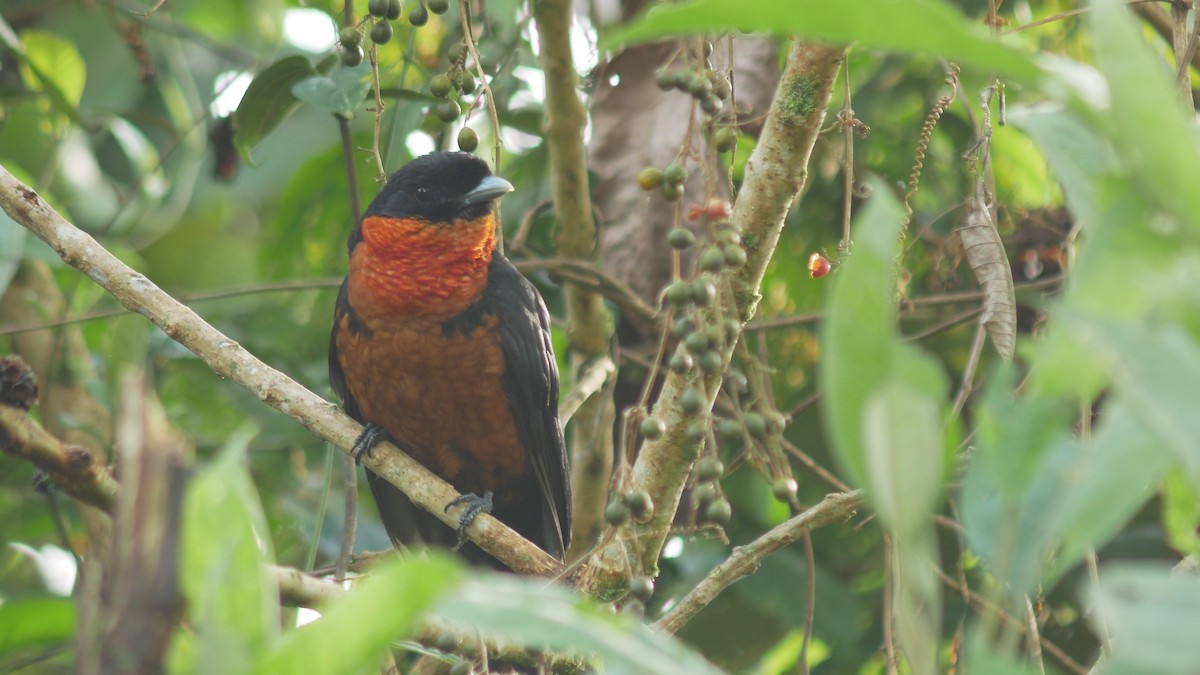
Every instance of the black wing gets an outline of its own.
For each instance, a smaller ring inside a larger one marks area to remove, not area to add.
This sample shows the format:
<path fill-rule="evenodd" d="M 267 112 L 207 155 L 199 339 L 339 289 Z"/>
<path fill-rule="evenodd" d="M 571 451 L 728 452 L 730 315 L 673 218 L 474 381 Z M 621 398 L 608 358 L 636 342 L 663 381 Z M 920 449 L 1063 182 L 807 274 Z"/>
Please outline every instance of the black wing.
<path fill-rule="evenodd" d="M 528 450 L 541 496 L 543 511 L 543 530 L 548 552 L 561 559 L 570 543 L 571 527 L 570 479 L 567 468 L 565 444 L 558 417 L 559 375 L 551 340 L 549 314 L 539 293 L 502 254 L 496 253 L 489 269 L 489 279 L 484 299 L 485 311 L 499 315 L 501 349 L 507 366 L 501 383 L 507 396 L 521 441 Z"/>

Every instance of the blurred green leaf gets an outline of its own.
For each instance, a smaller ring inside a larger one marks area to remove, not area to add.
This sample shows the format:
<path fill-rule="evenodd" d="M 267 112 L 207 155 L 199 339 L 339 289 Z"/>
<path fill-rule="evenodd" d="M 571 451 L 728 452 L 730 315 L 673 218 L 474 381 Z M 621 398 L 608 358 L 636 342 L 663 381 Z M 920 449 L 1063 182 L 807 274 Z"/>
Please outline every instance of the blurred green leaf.
<path fill-rule="evenodd" d="M 74 122 L 80 123 L 78 108 L 86 81 L 86 66 L 75 45 L 70 41 L 49 32 L 31 30 L 21 33 L 21 48 L 16 51 L 22 59 L 22 75 L 32 89 L 44 91 L 59 113 Z"/>
<path fill-rule="evenodd" d="M 827 303 L 830 313 L 822 326 L 820 378 L 827 393 L 824 411 L 838 457 L 855 483 L 864 484 L 868 475 L 863 438 L 862 414 L 870 397 L 886 383 L 893 369 L 896 349 L 894 263 L 898 245 L 897 231 L 903 219 L 903 211 L 887 186 L 877 181 L 872 184 L 872 196 L 854 224 L 854 246 L 849 257 L 838 270 Z"/>
<path fill-rule="evenodd" d="M 300 102 L 292 92 L 293 85 L 316 72 L 305 56 L 295 55 L 277 61 L 257 75 L 250 84 L 233 116 L 235 131 L 235 142 L 244 158 L 249 162 L 251 151 L 259 142 L 273 131 L 299 106 Z"/>
<path fill-rule="evenodd" d="M 188 600 L 188 612 L 192 627 L 199 637 L 197 670 L 201 672 L 240 672 L 251 663 L 254 654 L 278 632 L 279 622 L 278 592 L 266 574 L 265 564 L 272 561 L 268 531 L 256 491 L 246 468 L 245 450 L 255 431 L 244 427 L 234 434 L 214 462 L 193 479 L 185 499 L 180 576 L 181 586 Z"/>
<path fill-rule="evenodd" d="M 297 82 L 292 87 L 292 93 L 299 100 L 345 118 L 352 118 L 371 88 L 370 64 L 364 63 L 354 68 L 339 67 L 334 69 L 332 75 L 313 75 Z"/>
<path fill-rule="evenodd" d="M 1108 400 L 1103 421 L 1090 441 L 1083 444 L 1072 438 L 1070 426 L 1061 423 L 1061 408 L 1046 400 L 1014 403 L 986 413 L 1004 427 L 1003 433 L 981 433 L 959 497 L 964 527 L 972 548 L 988 561 L 990 571 L 1006 582 L 1014 595 L 1032 591 L 1038 583 L 1051 585 L 1063 572 L 1079 562 L 1089 548 L 1102 546 L 1143 505 L 1172 459 L 1119 400 Z"/>
<path fill-rule="evenodd" d="M 1183 471 L 1177 469 L 1168 472 L 1163 484 L 1162 522 L 1171 546 L 1185 555 L 1200 556 L 1200 488 L 1196 487 L 1194 477 L 1190 483 L 1189 478 Z"/>
<path fill-rule="evenodd" d="M 598 659 L 606 672 L 655 674 L 676 672 L 697 675 L 721 672 L 698 655 L 671 637 L 652 631 L 649 627 L 625 617 L 613 615 L 609 610 L 563 588 L 540 581 L 505 575 L 488 574 L 479 576 L 464 584 L 437 604 L 435 613 L 459 625 L 481 631 L 486 635 L 499 635 L 529 648 L 561 650 Z"/>
<path fill-rule="evenodd" d="M 848 43 L 906 53 L 932 54 L 985 69 L 999 71 L 1025 81 L 1038 79 L 1039 70 L 1027 55 L 988 36 L 981 25 L 968 20 L 948 4 L 935 0 L 855 0 L 851 2 L 825 3 L 818 0 L 781 0 L 750 2 L 739 0 L 696 0 L 688 3 L 656 5 L 630 25 L 607 36 L 603 43 L 609 45 L 643 42 L 670 35 L 726 32 L 732 28 L 740 31 L 768 33 L 783 37 L 793 34 L 808 38 Z"/>
<path fill-rule="evenodd" d="M 915 536 L 928 525 L 928 516 L 940 492 L 944 472 L 943 461 L 942 415 L 940 404 L 900 378 L 891 378 L 868 396 L 862 415 L 864 457 L 872 502 L 881 517 L 901 538 Z M 928 363 L 935 371 L 937 365 Z"/>
<path fill-rule="evenodd" d="M 1166 62 L 1149 48 L 1127 7 L 1115 0 L 1099 0 L 1091 5 L 1090 22 L 1094 34 L 1093 45 L 1099 67 L 1107 79 L 1110 91 L 1107 108 L 1100 111 L 1107 136 L 1118 149 L 1129 177 L 1143 192 L 1172 213 L 1183 223 L 1200 233 L 1200 191 L 1196 190 L 1191 177 L 1200 175 L 1200 146 L 1194 120 L 1186 115 L 1171 81 Z"/>
<path fill-rule="evenodd" d="M 65 598 L 39 598 L 7 601 L 0 604 L 0 663 L 19 650 L 49 647 L 68 644 L 73 637 L 76 617 L 76 610 L 73 600 Z"/>
<path fill-rule="evenodd" d="M 290 631 L 256 659 L 249 672 L 270 675 L 277 673 L 302 673 L 313 675 L 353 674 L 376 670 L 389 644 L 408 637 L 417 625 L 417 620 L 427 608 L 457 582 L 462 575 L 457 562 L 445 557 L 431 557 L 391 560 L 376 566 L 348 595 L 324 608 L 320 619 Z"/>
<path fill-rule="evenodd" d="M 1113 662 L 1136 668 L 1133 672 L 1190 674 L 1200 672 L 1200 624 L 1200 578 L 1187 575 L 1173 575 L 1162 565 L 1109 565 L 1101 570 L 1099 587 L 1089 589 L 1088 594 L 1096 612 L 1091 618 L 1098 631 L 1100 626 L 1111 636 Z"/>

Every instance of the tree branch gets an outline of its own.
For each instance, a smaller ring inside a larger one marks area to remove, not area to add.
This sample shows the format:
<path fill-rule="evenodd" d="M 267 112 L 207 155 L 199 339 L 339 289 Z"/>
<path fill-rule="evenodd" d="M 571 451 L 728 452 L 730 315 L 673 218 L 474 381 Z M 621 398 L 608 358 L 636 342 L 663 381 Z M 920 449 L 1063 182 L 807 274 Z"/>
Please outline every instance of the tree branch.
<path fill-rule="evenodd" d="M 820 129 L 846 48 L 798 41 L 794 43 L 754 153 L 748 161 L 740 195 L 733 208 L 732 219 L 738 227 L 748 260 L 740 269 L 723 271 L 717 285 L 721 290 L 705 322 L 720 326 L 722 317 L 738 317 L 740 325 L 753 316 L 759 299 L 759 285 L 779 238 L 786 215 L 801 188 L 811 152 Z M 720 375 L 698 377 L 687 373 L 672 373 L 667 376 L 653 414 L 666 424 L 666 432 L 660 438 L 644 442 L 632 471 L 632 488 L 645 490 L 657 504 L 652 517 L 639 533 L 634 554 L 644 569 L 654 569 L 674 517 L 687 475 L 698 454 L 698 447 L 686 441 L 686 428 L 711 409 L 720 386 Z M 700 413 L 685 414 L 681 399 L 684 391 L 699 385 L 706 400 Z M 732 337 L 721 347 L 722 363 L 727 365 L 741 331 Z M 596 559 L 617 560 L 621 557 L 600 553 Z M 611 569 L 605 572 L 619 575 L 619 570 Z"/>
<path fill-rule="evenodd" d="M 570 0 L 536 0 L 532 5 L 539 43 L 539 60 L 547 81 L 544 126 L 549 155 L 552 197 L 559 226 L 556 243 L 559 254 L 570 259 L 589 261 L 594 257 L 598 240 L 591 199 L 583 138 L 588 116 L 578 93 L 578 81 L 570 43 L 572 8 Z M 582 375 L 589 362 L 607 356 L 614 329 L 612 319 L 604 306 L 602 293 L 577 283 L 569 283 L 565 290 L 572 375 Z M 615 412 L 611 395 L 605 397 L 606 388 L 601 387 L 581 405 L 567 437 L 572 467 L 595 466 L 605 475 L 588 479 L 607 485 L 612 458 L 612 428 Z M 605 490 L 575 489 L 572 498 L 574 513 L 587 516 L 577 519 L 571 528 L 576 535 L 569 553 L 574 554 L 591 546 L 585 524 L 596 521 L 604 507 Z M 584 476 L 573 467 L 571 481 L 577 485 Z"/>
<path fill-rule="evenodd" d="M 739 579 L 755 572 L 766 557 L 782 548 L 799 540 L 812 529 L 846 520 L 863 504 L 862 491 L 828 494 L 824 500 L 777 526 L 746 546 L 735 548 L 731 556 L 717 566 L 664 616 L 655 623 L 653 627 L 674 634 L 703 609 L 719 594 Z"/>
<path fill-rule="evenodd" d="M 200 318 L 195 312 L 173 299 L 145 277 L 120 262 L 94 239 L 61 217 L 34 192 L 0 165 L 0 206 L 14 219 L 51 246 L 63 260 L 109 291 L 124 306 L 145 316 L 171 338 L 200 357 L 218 375 L 237 382 L 271 406 L 293 418 L 321 438 L 348 452 L 363 428 L 331 404 L 282 373 L 275 370 Z M 459 495 L 451 486 L 390 444 L 382 444 L 362 460 L 365 465 L 404 492 L 417 506 L 431 512 L 449 526 L 457 526 L 457 513 L 444 513 L 444 506 Z M 467 531 L 472 541 L 519 573 L 535 576 L 553 576 L 563 570 L 560 563 L 493 517 L 481 514 Z"/>

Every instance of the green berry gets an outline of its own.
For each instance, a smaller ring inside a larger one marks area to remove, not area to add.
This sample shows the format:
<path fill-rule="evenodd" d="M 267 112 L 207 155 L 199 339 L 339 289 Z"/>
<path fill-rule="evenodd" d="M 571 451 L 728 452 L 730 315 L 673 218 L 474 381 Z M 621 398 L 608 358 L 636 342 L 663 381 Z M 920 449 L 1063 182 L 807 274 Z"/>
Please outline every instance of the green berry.
<path fill-rule="evenodd" d="M 693 246 L 696 240 L 695 234 L 691 230 L 681 227 L 677 227 L 672 229 L 668 232 L 667 239 L 670 246 L 678 250 L 683 250 Z"/>
<path fill-rule="evenodd" d="M 637 178 L 637 182 L 642 189 L 647 191 L 657 189 L 662 187 L 664 180 L 663 171 L 653 167 L 648 167 L 639 172 Z"/>
<path fill-rule="evenodd" d="M 697 478 L 702 481 L 712 481 L 717 479 L 724 473 L 724 466 L 722 462 L 715 457 L 705 457 L 698 461 L 696 467 Z"/>
<path fill-rule="evenodd" d="M 702 332 L 697 330 L 687 335 L 684 340 L 684 344 L 691 353 L 696 354 L 701 354 L 706 352 L 709 348 L 709 341 L 707 336 Z"/>
<path fill-rule="evenodd" d="M 448 0 L 427 0 L 426 3 L 429 11 L 435 14 L 440 15 L 444 14 L 449 8 L 449 4 Z"/>
<path fill-rule="evenodd" d="M 692 356 L 686 352 L 676 352 L 669 360 L 669 367 L 673 372 L 682 374 L 691 370 L 694 364 Z"/>
<path fill-rule="evenodd" d="M 385 44 L 390 41 L 393 35 L 393 30 L 391 24 L 386 20 L 378 20 L 372 27 L 370 33 L 371 40 L 377 44 Z"/>
<path fill-rule="evenodd" d="M 422 27 L 428 23 L 429 15 L 425 6 L 419 2 L 410 9 L 408 17 L 410 24 L 415 27 Z"/>
<path fill-rule="evenodd" d="M 605 509 L 604 518 L 609 525 L 616 526 L 622 525 L 628 521 L 630 517 L 630 508 L 620 499 L 610 499 Z"/>
<path fill-rule="evenodd" d="M 729 501 L 722 499 L 708 505 L 704 512 L 704 520 L 709 523 L 721 525 L 727 524 L 730 520 L 732 515 L 732 511 Z"/>
<path fill-rule="evenodd" d="M 686 182 L 688 174 L 685 168 L 682 164 L 676 162 L 669 165 L 663 172 L 664 180 L 668 183 L 676 185 L 681 185 Z"/>
<path fill-rule="evenodd" d="M 711 41 L 706 40 L 703 42 L 702 49 L 703 56 L 706 60 L 711 57 L 714 51 L 714 47 Z"/>
<path fill-rule="evenodd" d="M 400 18 L 402 11 L 402 5 L 400 0 L 389 0 L 386 16 L 388 20 L 394 21 Z"/>
<path fill-rule="evenodd" d="M 458 147 L 465 152 L 473 152 L 478 146 L 479 139 L 477 133 L 471 127 L 463 127 L 459 132 L 457 138 Z"/>
<path fill-rule="evenodd" d="M 437 107 L 436 114 L 441 121 L 448 123 L 458 119 L 461 113 L 461 107 L 458 102 L 452 99 L 448 99 L 440 102 Z"/>
<path fill-rule="evenodd" d="M 353 45 L 342 49 L 340 56 L 341 62 L 348 67 L 354 67 L 359 65 L 363 62 L 365 55 L 364 51 L 360 45 Z"/>
<path fill-rule="evenodd" d="M 703 407 L 705 402 L 702 394 L 697 388 L 688 386 L 681 394 L 679 399 L 680 407 L 686 414 L 693 415 L 698 414 Z"/>
<path fill-rule="evenodd" d="M 457 84 L 459 91 L 463 94 L 469 94 L 475 91 L 477 85 L 477 81 L 474 75 L 466 69 L 459 71 Z"/>
<path fill-rule="evenodd" d="M 452 88 L 451 78 L 445 73 L 436 75 L 430 79 L 429 85 L 431 94 L 439 98 L 447 98 Z"/>
<path fill-rule="evenodd" d="M 716 374 L 721 371 L 723 364 L 719 353 L 715 351 L 708 351 L 701 355 L 699 361 L 701 370 L 708 374 Z"/>
<path fill-rule="evenodd" d="M 648 577 L 635 577 L 629 581 L 629 594 L 636 599 L 644 603 L 650 599 L 654 592 L 654 581 Z"/>
<path fill-rule="evenodd" d="M 737 421 L 729 419 L 721 419 L 717 426 L 717 435 L 724 441 L 729 442 L 741 440 L 743 436 L 743 428 Z"/>
<path fill-rule="evenodd" d="M 710 93 L 699 99 L 701 108 L 706 115 L 715 116 L 721 111 L 722 105 L 721 99 L 714 94 Z"/>
<path fill-rule="evenodd" d="M 681 185 L 665 181 L 661 187 L 661 194 L 666 201 L 673 202 L 677 201 L 681 198 L 683 190 Z"/>
<path fill-rule="evenodd" d="M 744 265 L 747 261 L 747 255 L 744 249 L 740 245 L 726 244 L 722 249 L 725 264 L 733 268 L 738 268 Z"/>
<path fill-rule="evenodd" d="M 692 284 L 692 299 L 698 306 L 706 307 L 716 298 L 716 287 L 712 282 L 706 279 L 696 279 Z"/>
<path fill-rule="evenodd" d="M 684 435 L 685 441 L 691 445 L 698 445 L 703 442 L 707 432 L 707 427 L 705 423 L 698 421 L 690 423 L 686 428 Z"/>
<path fill-rule="evenodd" d="M 698 510 L 702 509 L 715 500 L 717 496 L 716 487 L 709 482 L 704 482 L 695 487 L 692 494 L 692 499 Z"/>
<path fill-rule="evenodd" d="M 729 127 L 721 127 L 714 132 L 713 139 L 715 145 L 718 152 L 728 152 L 736 146 L 737 135 L 733 128 Z"/>
<path fill-rule="evenodd" d="M 662 436 L 666 428 L 664 422 L 654 417 L 647 417 L 642 420 L 640 427 L 641 433 L 646 439 L 653 440 Z"/>
<path fill-rule="evenodd" d="M 680 87 L 695 97 L 700 97 L 705 95 L 711 86 L 704 78 L 694 73 L 689 73 L 681 78 Z"/>
<path fill-rule="evenodd" d="M 622 496 L 622 500 L 628 508 L 635 521 L 644 522 L 648 520 L 653 516 L 654 506 L 652 499 L 645 490 L 638 489 L 627 492 Z"/>
<path fill-rule="evenodd" d="M 753 412 L 746 412 L 744 416 L 744 421 L 747 429 L 751 435 L 760 439 L 765 438 L 767 430 L 767 426 L 765 418 L 760 414 Z"/>
<path fill-rule="evenodd" d="M 727 100 L 732 92 L 731 82 L 724 76 L 716 73 L 711 80 L 713 93 L 719 100 Z"/>
<path fill-rule="evenodd" d="M 667 298 L 672 307 L 678 310 L 684 310 L 692 303 L 692 289 L 690 284 L 685 281 L 675 281 L 668 287 L 667 294 Z"/>
<path fill-rule="evenodd" d="M 679 79 L 676 71 L 661 70 L 655 73 L 655 82 L 660 90 L 667 91 L 677 86 Z"/>
<path fill-rule="evenodd" d="M 368 5 L 368 11 L 373 17 L 380 18 L 386 17 L 389 7 L 389 0 L 369 0 Z"/>
<path fill-rule="evenodd" d="M 741 392 L 745 392 L 748 387 L 748 381 L 745 375 L 739 370 L 730 368 L 725 375 L 725 380 L 734 391 Z"/>
<path fill-rule="evenodd" d="M 711 272 L 718 272 L 725 266 L 725 256 L 723 251 L 716 247 L 710 247 L 701 255 L 700 264 L 702 269 Z"/>
<path fill-rule="evenodd" d="M 694 330 L 694 325 L 690 318 L 685 316 L 677 319 L 674 323 L 671 329 L 671 335 L 677 339 L 683 339 Z"/>
<path fill-rule="evenodd" d="M 362 36 L 356 28 L 347 26 L 341 29 L 339 33 L 339 41 L 345 49 L 346 48 L 359 45 L 361 42 Z"/>
<path fill-rule="evenodd" d="M 789 501 L 796 496 L 798 490 L 798 486 L 795 478 L 782 478 L 774 482 L 772 489 L 773 494 L 779 501 Z"/>

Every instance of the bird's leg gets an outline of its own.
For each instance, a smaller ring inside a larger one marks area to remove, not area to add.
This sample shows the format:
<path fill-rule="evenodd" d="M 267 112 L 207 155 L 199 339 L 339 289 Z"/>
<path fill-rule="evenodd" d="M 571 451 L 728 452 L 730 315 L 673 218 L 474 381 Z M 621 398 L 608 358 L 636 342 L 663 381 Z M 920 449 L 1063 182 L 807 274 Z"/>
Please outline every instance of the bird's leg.
<path fill-rule="evenodd" d="M 374 447 L 381 442 L 392 440 L 385 429 L 381 426 L 374 423 L 367 423 L 351 448 L 351 454 L 355 461 L 356 465 L 360 464 L 363 455 L 369 456 Z"/>
<path fill-rule="evenodd" d="M 493 506 L 493 492 L 489 489 L 480 497 L 473 493 L 469 493 L 458 496 L 445 506 L 445 511 L 448 512 L 450 508 L 462 504 L 466 505 L 459 519 L 459 524 L 456 530 L 458 538 L 453 550 L 459 550 L 468 540 L 466 533 L 467 528 L 480 513 L 491 513 Z"/>

